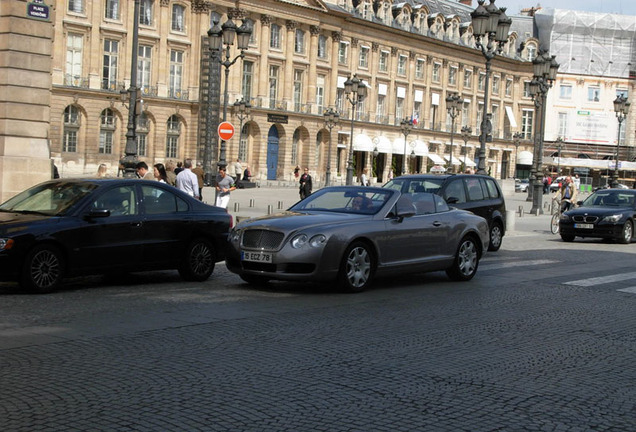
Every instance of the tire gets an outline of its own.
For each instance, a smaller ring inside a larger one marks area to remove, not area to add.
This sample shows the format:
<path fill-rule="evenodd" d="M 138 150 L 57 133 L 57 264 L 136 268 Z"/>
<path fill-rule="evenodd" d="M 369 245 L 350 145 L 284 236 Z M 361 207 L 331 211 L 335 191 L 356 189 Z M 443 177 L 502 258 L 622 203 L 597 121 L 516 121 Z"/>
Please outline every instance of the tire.
<path fill-rule="evenodd" d="M 184 259 L 181 265 L 178 269 L 180 276 L 187 281 L 204 281 L 208 279 L 214 271 L 216 256 L 214 248 L 210 242 L 204 239 L 198 239 L 191 242 L 186 251 Z"/>
<path fill-rule="evenodd" d="M 338 278 L 338 284 L 343 291 L 354 293 L 361 292 L 368 288 L 371 284 L 373 279 L 375 268 L 375 258 L 369 246 L 363 242 L 357 241 L 349 245 L 344 254 L 340 267 Z"/>
<path fill-rule="evenodd" d="M 503 235 L 503 229 L 501 223 L 497 222 L 494 222 L 490 230 L 490 241 L 488 251 L 498 251 L 502 245 Z"/>
<path fill-rule="evenodd" d="M 561 234 L 561 239 L 565 242 L 573 242 L 575 238 L 575 237 L 576 236 L 572 235 Z"/>
<path fill-rule="evenodd" d="M 560 217 L 559 213 L 555 213 L 552 215 L 550 227 L 552 234 L 558 234 L 560 229 L 559 225 L 559 221 Z"/>
<path fill-rule="evenodd" d="M 261 286 L 266 285 L 269 280 L 269 279 L 263 276 L 254 275 L 250 274 L 242 274 L 240 275 L 239 275 L 242 280 L 251 285 Z"/>
<path fill-rule="evenodd" d="M 452 280 L 459 281 L 467 281 L 473 278 L 477 271 L 480 257 L 479 248 L 473 237 L 468 236 L 462 239 L 456 253 L 455 259 L 451 267 L 445 271 Z"/>
<path fill-rule="evenodd" d="M 633 235 L 633 225 L 631 220 L 628 220 L 624 225 L 621 232 L 621 236 L 617 239 L 618 242 L 622 244 L 628 244 L 631 242 Z"/>
<path fill-rule="evenodd" d="M 23 263 L 19 281 L 20 286 L 25 290 L 30 292 L 43 294 L 52 292 L 60 285 L 65 273 L 65 260 L 62 251 L 57 247 L 53 245 L 40 245 L 35 247 L 27 253 Z"/>

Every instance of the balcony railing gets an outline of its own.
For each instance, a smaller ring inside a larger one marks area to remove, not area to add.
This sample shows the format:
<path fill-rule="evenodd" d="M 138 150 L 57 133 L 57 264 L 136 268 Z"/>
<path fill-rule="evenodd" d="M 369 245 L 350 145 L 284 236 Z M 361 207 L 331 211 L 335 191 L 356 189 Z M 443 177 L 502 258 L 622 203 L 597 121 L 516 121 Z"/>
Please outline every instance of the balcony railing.
<path fill-rule="evenodd" d="M 187 90 L 175 89 L 169 89 L 168 93 L 168 97 L 173 99 L 184 100 L 189 100 L 189 91 Z"/>
<path fill-rule="evenodd" d="M 65 86 L 69 86 L 83 88 L 89 88 L 89 81 L 88 77 L 82 77 L 77 75 L 65 74 L 64 77 L 64 84 Z"/>
<path fill-rule="evenodd" d="M 122 81 L 116 81 L 102 80 L 101 87 L 104 91 L 105 90 L 118 93 L 125 89 L 125 83 Z"/>
<path fill-rule="evenodd" d="M 142 96 L 157 96 L 158 94 L 158 90 L 157 86 L 144 86 L 140 87 L 140 92 Z"/>

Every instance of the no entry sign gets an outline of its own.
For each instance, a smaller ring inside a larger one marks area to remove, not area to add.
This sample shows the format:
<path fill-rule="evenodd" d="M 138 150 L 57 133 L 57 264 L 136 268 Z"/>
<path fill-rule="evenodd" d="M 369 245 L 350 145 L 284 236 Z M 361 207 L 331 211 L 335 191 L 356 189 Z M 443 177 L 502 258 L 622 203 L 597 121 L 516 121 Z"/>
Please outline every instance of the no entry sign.
<path fill-rule="evenodd" d="M 229 122 L 225 121 L 226 122 L 221 122 L 218 127 L 217 131 L 219 138 L 225 141 L 229 140 L 230 139 L 234 136 L 235 130 L 234 126 Z"/>

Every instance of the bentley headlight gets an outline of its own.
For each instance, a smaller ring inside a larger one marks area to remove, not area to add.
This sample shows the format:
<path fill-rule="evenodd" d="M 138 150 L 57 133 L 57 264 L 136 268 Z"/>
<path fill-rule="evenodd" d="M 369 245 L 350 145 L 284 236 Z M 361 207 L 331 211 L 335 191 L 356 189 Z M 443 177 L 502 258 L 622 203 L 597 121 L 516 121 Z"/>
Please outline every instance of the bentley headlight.
<path fill-rule="evenodd" d="M 318 247 L 322 246 L 325 242 L 326 241 L 326 237 L 324 235 L 320 234 L 312 237 L 309 241 L 310 246 L 313 247 Z"/>
<path fill-rule="evenodd" d="M 0 238 L 0 251 L 3 250 L 8 250 L 12 248 L 14 243 L 13 239 L 5 238 Z"/>
<path fill-rule="evenodd" d="M 293 248 L 297 249 L 303 247 L 307 242 L 308 238 L 306 234 L 298 234 L 291 239 L 290 243 L 292 247 Z"/>
<path fill-rule="evenodd" d="M 621 220 L 622 216 L 621 214 L 614 214 L 616 215 L 611 215 L 603 217 L 602 221 L 604 222 L 615 223 Z"/>
<path fill-rule="evenodd" d="M 232 242 L 238 242 L 240 239 L 240 234 L 241 234 L 240 230 L 232 230 L 229 237 L 229 241 Z"/>

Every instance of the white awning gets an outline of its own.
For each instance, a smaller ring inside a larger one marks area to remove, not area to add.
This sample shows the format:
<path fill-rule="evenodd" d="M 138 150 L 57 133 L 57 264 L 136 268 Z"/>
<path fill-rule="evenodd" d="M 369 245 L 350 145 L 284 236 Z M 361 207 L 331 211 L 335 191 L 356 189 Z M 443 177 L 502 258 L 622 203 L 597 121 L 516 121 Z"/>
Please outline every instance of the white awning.
<path fill-rule="evenodd" d="M 439 106 L 440 96 L 440 94 L 436 93 L 432 93 L 431 98 L 431 104 L 434 105 Z"/>
<path fill-rule="evenodd" d="M 400 138 L 396 138 L 393 142 L 392 149 L 392 154 L 399 154 L 404 155 L 405 151 L 405 141 L 404 137 L 398 137 Z M 406 150 L 407 154 L 411 154 L 410 153 L 409 141 L 407 139 L 407 143 Z"/>
<path fill-rule="evenodd" d="M 404 87 L 397 87 L 397 98 L 405 98 L 406 92 L 406 88 Z"/>
<path fill-rule="evenodd" d="M 420 140 L 415 140 L 413 141 L 415 145 L 413 149 L 414 152 L 416 156 L 427 156 L 428 154 L 428 147 L 425 142 L 424 142 Z"/>
<path fill-rule="evenodd" d="M 359 134 L 355 136 L 353 143 L 353 151 L 373 151 L 373 144 L 371 139 L 368 135 L 364 134 Z"/>
<path fill-rule="evenodd" d="M 445 164 L 445 160 L 441 157 L 438 155 L 433 153 L 429 153 L 427 156 L 428 158 L 432 160 L 434 164 L 443 165 Z"/>
<path fill-rule="evenodd" d="M 455 165 L 461 165 L 461 160 L 454 156 L 452 160 L 452 164 Z M 444 155 L 444 160 L 450 162 L 450 155 Z"/>
<path fill-rule="evenodd" d="M 460 161 L 466 165 L 464 166 L 470 167 L 474 167 L 477 165 L 473 160 L 469 158 L 465 158 L 464 160 L 463 156 L 461 159 L 460 157 Z"/>
<path fill-rule="evenodd" d="M 533 161 L 533 156 L 532 152 L 526 151 L 520 151 L 518 155 L 516 163 L 522 165 L 532 165 Z"/>
<path fill-rule="evenodd" d="M 510 123 L 510 126 L 513 128 L 518 128 L 517 123 L 515 119 L 514 114 L 512 110 L 512 107 L 508 106 L 505 106 L 505 111 Z"/>
<path fill-rule="evenodd" d="M 376 146 L 379 153 L 391 153 L 392 151 L 392 147 L 391 142 L 387 137 L 383 136 L 377 136 L 373 139 L 373 143 L 375 147 Z"/>

